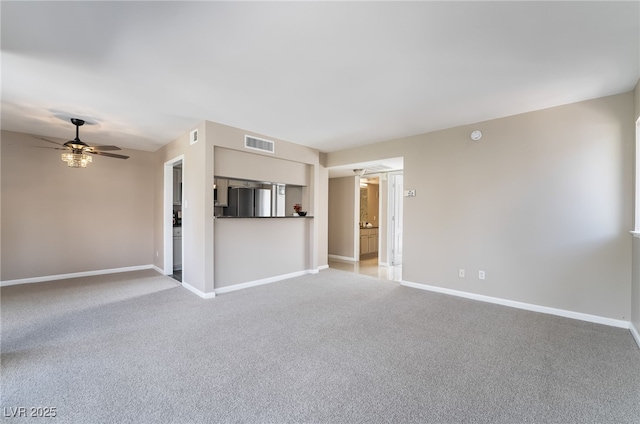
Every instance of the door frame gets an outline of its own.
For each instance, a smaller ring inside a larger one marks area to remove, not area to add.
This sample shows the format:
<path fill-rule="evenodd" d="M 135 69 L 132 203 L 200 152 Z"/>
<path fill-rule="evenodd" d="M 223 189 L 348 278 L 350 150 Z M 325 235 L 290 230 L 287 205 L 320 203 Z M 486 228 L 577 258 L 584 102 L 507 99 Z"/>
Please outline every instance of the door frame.
<path fill-rule="evenodd" d="M 182 163 L 182 172 L 184 178 L 185 162 L 184 155 L 180 155 L 164 163 L 164 184 L 163 207 L 163 235 L 164 233 L 163 250 L 164 257 L 163 259 L 164 275 L 173 275 L 173 225 L 172 221 L 173 213 L 173 169 L 175 165 Z M 182 271 L 184 276 L 184 231 L 182 237 L 182 251 L 183 259 L 182 261 L 183 267 Z M 181 194 L 184 198 L 184 189 Z M 183 203 L 183 198 L 180 202 Z"/>
<path fill-rule="evenodd" d="M 392 266 L 402 265 L 402 260 L 400 264 L 396 264 L 394 250 L 396 248 L 395 243 L 395 225 L 394 221 L 396 205 L 397 202 L 404 202 L 403 193 L 398 194 L 395 185 L 395 180 L 396 176 L 404 176 L 403 171 L 397 171 L 388 173 L 388 204 L 387 227 L 387 253 L 388 263 Z"/>

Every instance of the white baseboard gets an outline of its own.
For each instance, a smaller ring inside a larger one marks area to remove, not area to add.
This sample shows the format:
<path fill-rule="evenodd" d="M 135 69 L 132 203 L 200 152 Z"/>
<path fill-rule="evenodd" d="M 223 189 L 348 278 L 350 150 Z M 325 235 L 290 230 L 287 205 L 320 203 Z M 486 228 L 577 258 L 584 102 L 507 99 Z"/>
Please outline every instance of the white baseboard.
<path fill-rule="evenodd" d="M 630 322 L 626 321 L 571 311 L 514 301 L 450 289 L 418 283 L 409 282 L 402 280 L 401 285 L 414 288 L 436 292 L 480 301 L 526 310 L 554 315 L 569 318 L 626 329 L 630 329 Z"/>
<path fill-rule="evenodd" d="M 154 265 L 153 264 L 152 269 L 153 269 L 160 273 L 160 274 L 165 275 L 172 275 L 170 274 L 165 273 L 164 269 L 162 269 Z"/>
<path fill-rule="evenodd" d="M 213 291 L 217 294 L 220 294 L 257 286 L 271 283 L 287 279 L 304 275 L 308 274 L 317 273 L 317 270 L 305 270 L 292 273 L 281 275 L 253 281 L 237 284 L 229 286 L 218 288 Z"/>
<path fill-rule="evenodd" d="M 318 266 L 318 271 L 324 270 L 329 268 L 329 265 L 328 264 L 324 265 Z"/>
<path fill-rule="evenodd" d="M 208 299 L 213 298 L 216 296 L 216 292 L 209 292 L 207 293 L 203 292 L 187 283 L 183 281 L 182 284 L 183 287 L 194 293 L 200 297 L 204 299 Z"/>
<path fill-rule="evenodd" d="M 389 266 L 389 264 L 385 262 L 379 262 L 379 266 Z"/>
<path fill-rule="evenodd" d="M 634 323 L 630 323 L 630 331 L 638 346 L 640 349 L 640 334 L 633 324 Z"/>
<path fill-rule="evenodd" d="M 360 260 L 355 258 L 329 254 L 328 257 L 329 259 L 333 259 L 338 260 L 352 262 L 357 262 Z"/>
<path fill-rule="evenodd" d="M 22 284 L 35 283 L 59 280 L 64 279 L 92 276 L 141 270 L 150 269 L 154 269 L 163 274 L 165 273 L 153 264 L 145 265 L 125 267 L 90 271 L 44 276 L 21 279 L 1 281 L 0 283 L 0 287 Z"/>

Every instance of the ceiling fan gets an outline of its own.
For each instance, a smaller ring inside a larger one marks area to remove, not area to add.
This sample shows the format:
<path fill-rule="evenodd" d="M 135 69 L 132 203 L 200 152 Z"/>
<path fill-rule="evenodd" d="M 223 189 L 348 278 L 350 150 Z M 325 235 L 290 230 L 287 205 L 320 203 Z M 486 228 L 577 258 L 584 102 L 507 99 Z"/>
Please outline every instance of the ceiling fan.
<path fill-rule="evenodd" d="M 128 159 L 128 156 L 112 153 L 106 151 L 122 150 L 118 147 L 113 145 L 95 146 L 90 146 L 79 139 L 79 127 L 85 124 L 84 120 L 76 118 L 71 118 L 71 122 L 76 126 L 76 136 L 74 140 L 70 140 L 63 144 L 45 138 L 37 137 L 41 140 L 61 146 L 52 149 L 67 151 L 61 155 L 63 161 L 67 162 L 67 167 L 80 168 L 86 168 L 88 163 L 92 162 L 92 157 L 86 154 L 105 156 L 120 159 Z"/>

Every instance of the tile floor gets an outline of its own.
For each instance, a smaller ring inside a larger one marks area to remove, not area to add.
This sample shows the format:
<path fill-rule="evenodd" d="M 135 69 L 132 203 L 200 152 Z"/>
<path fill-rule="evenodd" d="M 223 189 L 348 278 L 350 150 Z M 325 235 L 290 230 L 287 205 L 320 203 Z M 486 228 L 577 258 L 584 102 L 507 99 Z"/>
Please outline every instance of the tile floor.
<path fill-rule="evenodd" d="M 402 266 L 380 266 L 378 263 L 378 257 L 373 258 L 363 259 L 358 262 L 351 262 L 332 259 L 329 259 L 329 267 L 336 269 L 363 274 L 383 279 L 399 282 L 402 280 Z"/>
<path fill-rule="evenodd" d="M 332 268 L 371 276 L 392 281 L 400 282 L 402 278 L 402 270 L 401 266 L 379 266 L 377 257 L 372 258 L 363 259 L 358 262 L 352 262 L 329 259 L 329 267 Z M 171 277 L 180 282 L 182 281 L 182 270 L 175 270 Z"/>

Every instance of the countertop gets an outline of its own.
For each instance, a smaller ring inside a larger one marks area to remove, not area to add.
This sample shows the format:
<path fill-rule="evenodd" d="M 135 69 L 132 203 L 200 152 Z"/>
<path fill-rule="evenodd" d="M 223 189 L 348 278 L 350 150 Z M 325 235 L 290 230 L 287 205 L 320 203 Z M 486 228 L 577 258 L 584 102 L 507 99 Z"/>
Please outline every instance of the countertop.
<path fill-rule="evenodd" d="M 260 217 L 247 217 L 225 216 L 216 216 L 213 218 L 220 219 L 296 219 L 313 218 L 313 216 L 305 215 L 307 216 L 292 216 Z"/>

